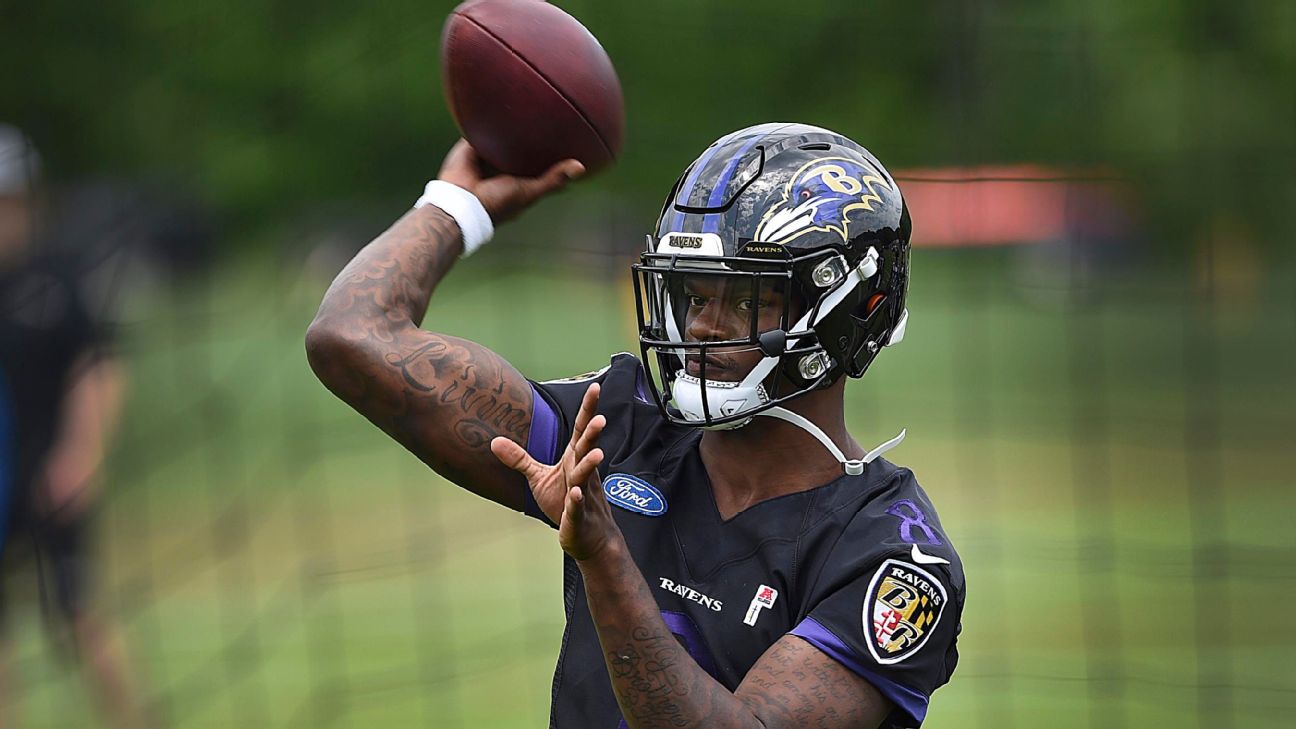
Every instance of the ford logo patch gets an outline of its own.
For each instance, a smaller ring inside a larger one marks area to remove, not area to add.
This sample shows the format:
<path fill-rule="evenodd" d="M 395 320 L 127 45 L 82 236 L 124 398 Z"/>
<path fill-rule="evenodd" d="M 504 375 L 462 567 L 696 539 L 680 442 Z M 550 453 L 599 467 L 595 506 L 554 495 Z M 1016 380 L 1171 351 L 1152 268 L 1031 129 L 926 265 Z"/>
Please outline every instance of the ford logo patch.
<path fill-rule="evenodd" d="M 626 474 L 610 474 L 603 481 L 604 492 L 609 502 L 627 510 L 653 517 L 661 516 L 667 509 L 666 500 L 660 491 L 640 478 Z"/>

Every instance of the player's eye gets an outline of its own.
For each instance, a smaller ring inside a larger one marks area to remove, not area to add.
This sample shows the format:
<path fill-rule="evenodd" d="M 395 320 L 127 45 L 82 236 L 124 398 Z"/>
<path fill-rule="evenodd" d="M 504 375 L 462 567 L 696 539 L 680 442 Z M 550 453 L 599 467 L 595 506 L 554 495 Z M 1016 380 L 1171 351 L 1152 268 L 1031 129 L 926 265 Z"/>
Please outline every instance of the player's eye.
<path fill-rule="evenodd" d="M 707 302 L 706 298 L 695 294 L 686 294 L 686 299 L 690 308 L 704 308 Z"/>
<path fill-rule="evenodd" d="M 744 298 L 739 301 L 736 308 L 740 311 L 747 312 L 751 311 L 754 307 L 754 303 L 752 299 L 748 298 Z"/>

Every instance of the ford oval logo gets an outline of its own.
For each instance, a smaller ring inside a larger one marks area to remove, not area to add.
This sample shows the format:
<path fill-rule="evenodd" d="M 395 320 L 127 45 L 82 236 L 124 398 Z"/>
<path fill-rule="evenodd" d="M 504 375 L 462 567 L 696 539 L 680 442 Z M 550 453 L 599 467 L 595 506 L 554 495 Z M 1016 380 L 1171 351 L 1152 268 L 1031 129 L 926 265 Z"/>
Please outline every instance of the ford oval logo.
<path fill-rule="evenodd" d="M 653 517 L 661 516 L 667 509 L 666 500 L 660 491 L 640 478 L 626 474 L 611 474 L 604 479 L 603 486 L 605 494 L 609 502 L 627 510 Z"/>

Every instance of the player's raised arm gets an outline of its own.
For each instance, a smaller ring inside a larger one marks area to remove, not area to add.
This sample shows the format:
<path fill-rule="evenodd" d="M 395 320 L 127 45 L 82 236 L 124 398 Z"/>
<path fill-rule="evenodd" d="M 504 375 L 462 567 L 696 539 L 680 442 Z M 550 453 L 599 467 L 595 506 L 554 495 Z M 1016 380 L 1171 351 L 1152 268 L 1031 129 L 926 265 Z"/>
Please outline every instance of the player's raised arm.
<path fill-rule="evenodd" d="M 526 379 L 499 355 L 472 341 L 419 329 L 432 294 L 459 256 L 483 242 L 494 224 L 512 218 L 535 201 L 583 173 L 581 164 L 571 159 L 555 165 L 540 177 L 486 176 L 473 149 L 461 140 L 449 153 L 438 177 L 420 203 L 357 254 L 331 284 L 305 337 L 310 367 L 328 388 L 443 476 L 486 498 L 521 511 L 524 503 L 523 481 L 497 461 L 488 448 L 492 437 L 505 436 L 525 444 L 531 421 L 532 391 Z"/>

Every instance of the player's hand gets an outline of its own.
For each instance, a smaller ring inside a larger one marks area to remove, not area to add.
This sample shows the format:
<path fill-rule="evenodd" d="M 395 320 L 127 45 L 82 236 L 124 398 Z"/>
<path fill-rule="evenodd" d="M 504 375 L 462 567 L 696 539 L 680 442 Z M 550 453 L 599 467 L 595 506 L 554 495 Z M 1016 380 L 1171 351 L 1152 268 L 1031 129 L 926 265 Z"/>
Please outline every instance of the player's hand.
<path fill-rule="evenodd" d="M 600 387 L 596 382 L 587 389 L 574 424 L 571 438 L 560 460 L 553 466 L 541 464 L 529 455 L 523 447 L 508 438 L 498 437 L 491 441 L 491 450 L 500 461 L 526 477 L 537 503 L 548 518 L 559 526 L 559 540 L 563 550 L 577 560 L 587 560 L 599 554 L 608 543 L 621 537 L 605 498 L 597 470 L 604 457 L 603 450 L 594 446 L 606 423 L 604 415 L 595 415 Z"/>
<path fill-rule="evenodd" d="M 477 196 L 494 223 L 498 224 L 517 216 L 527 207 L 544 196 L 561 189 L 569 182 L 582 176 L 585 171 L 584 164 L 574 159 L 564 160 L 553 165 L 539 177 L 529 178 L 497 173 L 490 169 L 466 140 L 460 139 L 449 152 L 438 175 L 438 179 L 462 187 Z"/>

